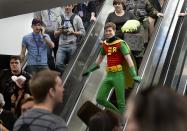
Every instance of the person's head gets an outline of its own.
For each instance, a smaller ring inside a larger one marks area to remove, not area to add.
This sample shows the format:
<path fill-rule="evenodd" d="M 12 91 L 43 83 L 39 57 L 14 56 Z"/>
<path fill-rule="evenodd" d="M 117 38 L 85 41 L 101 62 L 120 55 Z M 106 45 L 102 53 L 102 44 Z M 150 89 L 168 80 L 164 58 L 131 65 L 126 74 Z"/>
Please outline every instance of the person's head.
<path fill-rule="evenodd" d="M 74 6 L 72 5 L 74 4 L 66 4 L 64 7 L 66 15 L 67 14 L 71 14 Z"/>
<path fill-rule="evenodd" d="M 173 91 L 168 88 L 164 87 L 158 87 L 160 88 L 153 87 L 152 88 L 148 88 L 138 92 L 137 96 L 131 96 L 129 100 L 127 105 L 128 109 L 126 113 L 126 117 L 129 116 L 127 127 L 126 131 L 186 131 L 187 127 L 186 120 L 187 122 L 187 103 L 186 98 L 177 94 Z"/>
<path fill-rule="evenodd" d="M 106 39 L 112 38 L 115 34 L 116 30 L 116 25 L 114 24 L 115 23 L 110 22 L 106 23 L 106 24 L 104 28 L 105 36 Z"/>
<path fill-rule="evenodd" d="M 21 73 L 21 57 L 19 56 L 11 56 L 10 59 L 10 68 L 12 73 L 16 75 L 17 74 Z"/>
<path fill-rule="evenodd" d="M 29 86 L 30 84 L 30 90 L 36 104 L 47 103 L 47 101 L 48 101 L 52 102 L 54 106 L 59 103 L 62 102 L 63 98 L 63 93 L 64 89 L 62 81 L 59 76 L 60 74 L 58 72 L 49 70 L 46 70 L 39 72 L 33 75 L 33 76 L 30 81 Z"/>
<path fill-rule="evenodd" d="M 33 32 L 38 34 L 39 33 L 41 32 L 42 26 L 42 21 L 38 19 L 33 19 L 32 21 L 32 25 L 31 26 L 33 30 Z"/>
<path fill-rule="evenodd" d="M 0 109 L 2 109 L 5 104 L 4 96 L 0 93 Z"/>
<path fill-rule="evenodd" d="M 119 118 L 118 114 L 117 114 L 110 110 L 103 110 L 105 111 L 101 111 L 97 113 L 90 118 L 88 128 L 89 126 L 89 131 L 120 131 Z"/>
<path fill-rule="evenodd" d="M 124 0 L 113 0 L 113 5 L 115 9 L 115 11 L 120 11 L 125 9 L 125 4 Z"/>
<path fill-rule="evenodd" d="M 34 100 L 32 96 L 31 96 L 29 97 L 28 97 L 24 100 L 23 101 L 21 104 L 21 111 L 22 113 L 28 110 L 29 109 L 31 109 L 34 105 Z"/>

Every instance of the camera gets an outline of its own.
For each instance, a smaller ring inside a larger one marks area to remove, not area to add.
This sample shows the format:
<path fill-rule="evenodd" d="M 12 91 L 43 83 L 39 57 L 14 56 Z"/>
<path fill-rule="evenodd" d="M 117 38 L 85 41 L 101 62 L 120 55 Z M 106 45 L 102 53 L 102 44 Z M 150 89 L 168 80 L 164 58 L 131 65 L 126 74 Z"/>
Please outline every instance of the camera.
<path fill-rule="evenodd" d="M 58 29 L 62 29 L 64 33 L 68 33 L 69 31 L 69 27 L 65 26 L 63 26 Z"/>

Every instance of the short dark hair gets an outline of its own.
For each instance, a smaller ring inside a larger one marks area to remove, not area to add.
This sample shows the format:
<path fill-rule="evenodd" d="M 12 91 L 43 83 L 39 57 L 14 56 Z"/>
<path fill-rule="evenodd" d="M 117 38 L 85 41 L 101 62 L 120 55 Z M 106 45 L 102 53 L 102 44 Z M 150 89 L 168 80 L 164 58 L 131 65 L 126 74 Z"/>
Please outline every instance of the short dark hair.
<path fill-rule="evenodd" d="M 113 127 L 119 126 L 119 115 L 108 109 L 107 110 L 101 111 L 92 116 L 89 121 L 89 131 L 111 131 L 115 128 Z"/>
<path fill-rule="evenodd" d="M 104 29 L 106 30 L 106 29 L 110 27 L 114 30 L 116 30 L 116 25 L 112 22 L 107 22 L 105 25 Z"/>
<path fill-rule="evenodd" d="M 10 55 L 10 60 L 14 59 L 15 60 L 19 60 L 21 63 L 21 57 L 18 55 L 12 55 L 11 57 Z"/>
<path fill-rule="evenodd" d="M 42 25 L 42 21 L 39 19 L 34 18 L 32 21 L 32 25 L 34 25 L 38 24 L 38 23 Z"/>
<path fill-rule="evenodd" d="M 125 8 L 125 4 L 124 0 L 113 0 L 113 5 L 117 4 L 119 4 L 117 3 L 122 4 L 124 10 L 126 7 Z"/>
<path fill-rule="evenodd" d="M 41 71 L 35 74 L 34 74 L 29 83 L 30 87 L 30 90 L 32 95 L 34 99 L 35 104 L 36 103 L 40 103 L 44 102 L 48 93 L 50 89 L 51 88 L 55 88 L 56 80 L 56 79 L 60 74 L 59 72 L 55 71 L 47 70 L 43 70 L 45 71 Z"/>

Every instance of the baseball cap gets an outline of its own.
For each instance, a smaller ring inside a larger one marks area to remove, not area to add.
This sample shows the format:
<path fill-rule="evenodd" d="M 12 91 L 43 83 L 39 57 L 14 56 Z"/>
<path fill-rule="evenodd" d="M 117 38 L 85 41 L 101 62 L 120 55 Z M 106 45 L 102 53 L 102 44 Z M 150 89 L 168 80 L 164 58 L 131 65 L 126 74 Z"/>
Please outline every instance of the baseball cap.
<path fill-rule="evenodd" d="M 42 21 L 38 19 L 33 19 L 32 21 L 32 25 L 34 25 L 38 24 L 38 23 L 42 25 Z"/>

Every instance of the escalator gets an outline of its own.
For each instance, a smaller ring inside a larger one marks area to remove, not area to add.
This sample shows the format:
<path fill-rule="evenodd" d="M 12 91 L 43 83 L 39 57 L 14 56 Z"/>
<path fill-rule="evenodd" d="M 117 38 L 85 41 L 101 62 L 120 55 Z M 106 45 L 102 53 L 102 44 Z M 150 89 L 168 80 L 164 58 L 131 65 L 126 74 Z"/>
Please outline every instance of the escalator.
<path fill-rule="evenodd" d="M 165 66 L 168 65 L 168 61 L 169 61 L 168 57 L 169 55 L 172 51 L 173 41 L 175 37 L 177 34 L 175 29 L 178 28 L 177 26 L 179 18 L 178 15 L 181 11 L 184 1 L 185 0 L 173 1 L 169 0 L 165 4 L 163 12 L 164 12 L 164 17 L 157 22 L 156 30 L 153 35 L 151 40 L 150 41 L 144 56 L 139 72 L 143 78 L 141 83 L 139 85 L 135 85 L 135 88 L 137 93 L 141 86 L 141 88 L 145 88 L 154 85 L 158 85 L 162 83 L 161 81 L 165 78 L 163 78 L 163 73 L 166 69 Z M 180 33 L 180 32 L 181 31 L 177 32 Z"/>
<path fill-rule="evenodd" d="M 162 76 L 166 76 L 165 77 L 164 81 L 160 81 L 160 84 L 165 85 L 172 88 L 173 89 L 178 93 L 182 95 L 186 95 L 186 89 L 187 79 L 186 75 L 187 75 L 186 71 L 187 63 L 187 47 L 186 43 L 187 37 L 187 30 L 186 32 L 187 24 L 187 19 L 183 17 L 181 18 L 180 18 L 178 22 L 178 26 L 175 31 L 176 32 L 181 32 L 179 33 L 178 33 L 177 37 L 173 37 L 174 39 L 172 40 L 173 48 L 173 53 L 171 53 L 167 56 L 171 58 L 170 59 L 167 65 L 169 65 L 164 67 L 168 70 L 164 72 L 166 73 L 162 73 Z M 170 50 L 172 50 L 171 48 Z"/>
<path fill-rule="evenodd" d="M 186 19 L 178 17 L 179 13 L 185 9 L 181 10 L 183 6 L 184 9 L 184 0 L 174 1 L 177 3 L 172 3 L 175 2 L 170 0 L 167 4 L 165 11 L 165 15 L 161 24 L 162 29 L 158 31 L 158 36 L 160 33 L 160 37 L 155 37 L 155 41 L 154 43 L 156 48 L 154 48 L 151 50 L 147 50 L 143 61 L 141 67 L 140 66 L 141 71 L 140 71 L 143 77 L 142 81 L 139 85 L 135 85 L 135 89 L 136 93 L 143 88 L 147 88 L 154 85 L 162 86 L 166 86 L 170 87 L 179 93 L 184 95 L 186 92 L 187 81 L 186 71 L 185 73 L 187 62 L 186 55 L 187 44 L 186 46 L 185 42 L 187 38 L 186 23 Z M 153 54 L 148 52 L 152 50 Z M 125 126 L 128 124 L 128 118 Z M 153 35 L 157 36 L 157 32 Z M 152 38 L 153 42 L 154 38 Z M 124 129 L 123 131 L 125 131 L 125 128 Z"/>
<path fill-rule="evenodd" d="M 187 33 L 184 33 L 185 28 L 185 24 L 181 24 L 184 25 L 180 27 L 181 20 L 177 17 L 180 12 L 184 2 L 183 0 L 179 1 L 168 1 L 168 3 L 166 3 L 164 13 L 165 11 L 165 16 L 159 20 L 158 21 L 156 28 L 156 30 L 150 42 L 144 57 L 142 64 L 140 68 L 140 75 L 141 73 L 143 79 L 140 85 L 135 85 L 135 88 L 137 93 L 141 86 L 142 87 L 147 87 L 153 85 L 159 85 L 161 84 L 166 85 L 166 83 L 170 83 L 170 79 L 168 82 L 168 80 L 164 82 L 162 81 L 170 78 L 163 74 L 167 72 L 171 72 L 173 68 L 178 68 L 178 66 L 176 60 L 181 58 L 177 58 L 182 56 L 183 60 L 181 66 L 183 67 L 187 64 L 186 57 L 186 48 L 184 42 L 186 38 L 183 36 Z M 98 77 L 101 72 L 105 72 L 102 70 L 100 70 L 93 73 L 92 74 L 87 81 L 87 84 L 83 91 L 82 91 L 76 106 L 73 113 L 72 120 L 69 124 L 70 129 L 74 129 L 81 130 L 85 130 L 86 126 L 80 122 L 76 115 L 76 112 L 85 100 L 89 100 L 95 103 L 95 96 L 96 90 L 100 82 L 99 83 L 97 79 L 94 83 L 95 78 L 93 77 Z M 183 81 L 184 86 L 183 90 L 186 89 L 186 80 L 187 76 L 181 75 L 185 80 L 185 84 Z M 183 68 L 179 71 L 183 74 L 185 73 L 185 68 Z M 102 77 L 101 75 L 100 81 L 101 81 L 104 75 L 104 73 Z M 179 87 L 175 89 L 181 89 L 180 85 Z M 182 79 L 178 79 L 180 80 L 179 86 L 180 84 Z M 172 59 L 167 57 L 172 56 Z M 168 76 L 172 76 L 168 73 L 167 75 Z M 173 67 L 174 62 L 175 63 L 175 67 Z M 177 50 L 181 48 L 181 51 Z M 181 45 L 177 43 L 182 43 Z M 177 53 L 179 54 L 175 55 L 173 55 Z M 173 64 L 171 62 L 172 60 Z"/>
<path fill-rule="evenodd" d="M 180 12 L 184 1 L 177 1 L 174 2 L 170 1 L 167 2 L 164 10 L 165 14 L 164 18 L 160 18 L 157 23 L 156 29 L 146 51 L 142 64 L 140 68 L 140 74 L 142 75 L 143 79 L 140 85 L 134 85 L 138 92 L 139 87 L 142 86 L 144 87 L 149 86 L 156 83 L 161 74 L 163 67 L 161 60 L 162 61 L 166 60 L 166 55 L 169 51 L 168 52 L 169 48 L 174 32 L 174 30 L 177 24 L 178 18 L 177 14 Z M 89 100 L 95 103 L 95 97 L 96 91 L 99 86 L 100 81 L 101 81 L 105 74 L 103 68 L 93 73 L 92 74 L 89 78 L 84 86 L 78 99 L 71 115 L 71 120 L 68 121 L 68 127 L 72 130 L 76 129 L 77 130 L 85 130 L 86 126 L 77 118 L 77 114 L 76 113 L 77 111 L 83 103 L 87 100 Z M 94 59 L 91 56 L 90 59 Z"/>
<path fill-rule="evenodd" d="M 95 103 L 95 97 L 96 91 L 99 86 L 100 81 L 102 80 L 105 74 L 104 68 L 102 68 L 105 63 L 104 61 L 101 65 L 101 69 L 91 74 L 88 78 L 81 75 L 84 69 L 88 67 L 92 63 L 94 62 L 99 52 L 100 45 L 99 44 L 100 36 L 103 36 L 103 28 L 106 18 L 113 8 L 112 5 L 112 1 L 106 0 L 99 14 L 98 18 L 96 22 L 90 30 L 85 38 L 86 38 L 70 62 L 67 68 L 62 77 L 65 89 L 64 99 L 64 103 L 55 111 L 59 114 L 64 118 L 68 125 L 69 131 L 80 130 L 85 130 L 86 126 L 78 119 L 76 113 L 80 106 L 87 100 L 89 100 Z M 135 85 L 135 89 L 139 90 L 140 86 L 146 87 L 150 85 L 159 83 L 162 84 L 163 76 L 168 60 L 172 61 L 174 59 L 168 59 L 171 47 L 172 39 L 177 24 L 178 18 L 177 14 L 181 11 L 182 6 L 185 0 L 174 1 L 170 0 L 164 10 L 165 14 L 164 18 L 160 18 L 157 23 L 156 30 L 148 46 L 146 53 L 139 71 L 143 79 L 140 85 Z M 183 67 L 187 63 L 185 58 L 180 66 Z M 185 74 L 185 68 L 179 71 L 181 74 Z M 184 53 L 178 56 L 181 57 L 186 56 L 186 53 Z M 184 43 L 181 47 L 185 47 Z M 172 68 L 170 68 L 168 72 L 172 70 Z"/>
<path fill-rule="evenodd" d="M 135 89 L 137 93 L 141 86 L 142 87 L 147 87 L 152 85 L 161 84 L 163 79 L 164 79 L 162 76 L 170 59 L 168 59 L 169 54 L 171 54 L 171 48 L 175 45 L 170 44 L 173 43 L 176 34 L 176 28 L 180 28 L 176 25 L 178 25 L 178 19 L 179 21 L 178 15 L 180 12 L 184 2 L 184 0 L 175 1 L 175 2 L 170 0 L 166 3 L 164 8 L 163 11 L 165 15 L 164 18 L 160 18 L 157 23 L 155 32 L 154 33 L 152 39 L 151 39 L 146 51 L 145 56 L 143 59 L 139 72 L 143 78 L 141 83 L 139 85 L 135 84 Z M 93 73 L 92 74 L 88 79 L 82 79 L 82 78 L 81 74 L 77 79 L 86 80 L 86 84 L 82 84 L 83 88 L 80 92 L 79 97 L 77 97 L 75 106 L 73 108 L 73 112 L 72 110 L 71 115 L 68 120 L 68 126 L 70 130 L 85 130 L 86 126 L 79 120 L 76 113 L 77 111 L 83 103 L 87 100 L 89 100 L 95 103 L 95 97 L 96 91 L 99 86 L 100 81 L 102 80 L 105 74 L 101 64 L 101 69 Z M 86 67 L 95 60 L 96 56 L 90 55 L 89 58 L 93 60 L 86 63 Z M 180 30 L 179 29 L 178 34 L 182 31 Z M 97 54 L 98 53 L 92 52 L 93 54 Z M 75 88 L 79 85 L 77 85 L 73 87 Z M 93 50 L 96 51 L 98 50 Z"/>
<path fill-rule="evenodd" d="M 94 62 L 99 52 L 100 45 L 99 43 L 103 34 L 103 29 L 105 22 L 106 19 L 110 11 L 108 8 L 111 7 L 110 9 L 114 9 L 112 7 L 112 1 L 105 1 L 98 16 L 97 20 L 88 32 L 83 43 L 81 44 L 79 48 L 71 59 L 64 73 L 63 74 L 62 78 L 64 85 L 65 90 L 64 95 L 64 99 L 63 104 L 59 105 L 57 109 L 56 107 L 55 113 L 61 115 L 68 124 L 71 119 L 72 113 L 76 105 L 80 95 L 84 88 L 85 82 L 87 81 L 87 77 L 82 77 L 82 73 L 84 69 Z"/>
<path fill-rule="evenodd" d="M 99 42 L 101 38 L 99 37 L 104 35 L 103 34 L 103 29 L 105 22 L 105 20 L 108 15 L 108 13 L 111 11 L 107 8 L 109 7 L 113 10 L 111 1 L 105 1 L 105 2 L 101 8 L 100 13 L 98 13 L 98 17 L 97 20 L 90 29 L 85 37 L 85 39 L 79 46 L 76 53 L 75 54 L 72 58 L 67 67 L 66 70 L 63 75 L 62 78 L 64 85 L 65 90 L 64 93 L 64 97 L 63 104 L 60 104 L 56 110 L 55 108 L 55 113 L 62 116 L 65 120 L 67 123 L 69 119 L 70 119 L 72 111 L 81 92 L 83 89 L 85 81 L 86 83 L 87 78 L 81 75 L 84 69 L 94 61 L 98 54 L 100 45 Z M 2 66 L 0 66 L 2 70 L 5 66 L 7 68 L 9 64 L 9 62 L 5 65 L 4 61 L 2 61 Z M 5 57 L 3 54 L 1 60 L 6 59 L 6 61 L 9 57 L 10 56 Z"/>

